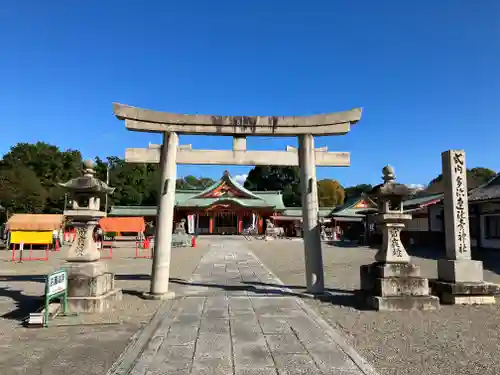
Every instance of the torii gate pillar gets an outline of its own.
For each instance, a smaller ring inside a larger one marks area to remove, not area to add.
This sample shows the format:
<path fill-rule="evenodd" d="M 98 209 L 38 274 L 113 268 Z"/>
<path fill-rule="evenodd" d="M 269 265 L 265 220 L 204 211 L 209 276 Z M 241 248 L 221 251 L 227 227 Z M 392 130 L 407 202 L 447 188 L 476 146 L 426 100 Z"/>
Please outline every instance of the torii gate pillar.
<path fill-rule="evenodd" d="M 155 242 L 152 268 L 150 292 L 143 295 L 147 298 L 156 299 L 170 299 L 174 297 L 174 293 L 169 291 L 169 282 L 171 255 L 171 249 L 173 226 L 173 220 L 175 201 L 175 194 L 177 174 L 176 165 L 176 158 L 179 141 L 178 135 L 174 132 L 169 133 L 163 132 L 163 144 L 161 148 L 160 164 L 161 176 L 159 190 L 157 221 L 155 231 Z"/>
<path fill-rule="evenodd" d="M 304 246 L 305 265 L 307 292 L 313 294 L 324 294 L 324 277 L 321 242 L 321 234 L 318 214 L 319 210 L 316 175 L 314 137 L 310 134 L 299 136 L 299 161 L 302 202 L 302 227 Z"/>

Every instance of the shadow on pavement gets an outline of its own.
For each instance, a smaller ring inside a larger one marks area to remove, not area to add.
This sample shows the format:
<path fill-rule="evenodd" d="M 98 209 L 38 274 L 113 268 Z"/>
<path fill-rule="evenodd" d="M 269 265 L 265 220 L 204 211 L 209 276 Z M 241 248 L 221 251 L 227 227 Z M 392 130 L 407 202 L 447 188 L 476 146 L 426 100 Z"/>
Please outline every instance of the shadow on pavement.
<path fill-rule="evenodd" d="M 356 247 L 369 249 L 368 245 L 363 244 L 358 241 L 344 241 L 337 240 L 333 241 L 325 241 L 324 243 L 330 246 L 341 248 L 358 248 Z"/>
<path fill-rule="evenodd" d="M 30 313 L 37 311 L 41 308 L 44 302 L 42 296 L 35 296 L 25 295 L 22 291 L 3 287 L 0 287 L 0 298 L 6 297 L 11 299 L 15 301 L 16 307 L 15 309 L 4 314 L 0 316 L 0 317 L 4 319 L 22 321 L 29 316 Z"/>
<path fill-rule="evenodd" d="M 169 282 L 180 285 L 215 288 L 226 291 L 244 291 L 256 294 L 256 295 L 297 297 L 303 299 L 312 299 L 333 305 L 350 307 L 359 310 L 366 310 L 355 291 L 331 288 L 326 288 L 324 295 L 315 296 L 305 292 L 306 287 L 297 285 L 283 285 L 270 283 L 256 282 L 241 282 L 241 284 L 230 285 L 190 282 L 186 280 L 177 278 L 170 278 Z M 20 321 L 27 317 L 30 313 L 38 310 L 43 305 L 43 300 L 42 296 L 35 296 L 23 294 L 22 291 L 4 287 L 0 287 L 0 297 L 6 297 L 16 301 L 16 309 L 6 313 L 0 316 L 1 318 Z M 9 282 L 35 282 L 44 283 L 46 275 L 0 275 L 0 281 Z M 115 274 L 115 280 L 150 280 L 151 276 L 147 274 Z M 123 293 L 140 298 L 142 298 L 143 291 L 128 289 L 123 289 Z"/>
<path fill-rule="evenodd" d="M 183 279 L 171 278 L 169 282 L 176 284 L 188 286 L 197 286 L 202 287 L 215 288 L 226 291 L 243 291 L 267 296 L 272 295 L 278 296 L 293 297 L 304 299 L 314 299 L 329 304 L 341 306 L 345 306 L 360 310 L 366 310 L 355 292 L 346 290 L 329 288 L 325 289 L 327 293 L 315 296 L 304 292 L 295 292 L 291 289 L 300 289 L 305 290 L 306 288 L 302 286 L 293 286 L 259 282 L 244 282 L 240 285 L 230 285 L 206 283 L 189 282 Z"/>

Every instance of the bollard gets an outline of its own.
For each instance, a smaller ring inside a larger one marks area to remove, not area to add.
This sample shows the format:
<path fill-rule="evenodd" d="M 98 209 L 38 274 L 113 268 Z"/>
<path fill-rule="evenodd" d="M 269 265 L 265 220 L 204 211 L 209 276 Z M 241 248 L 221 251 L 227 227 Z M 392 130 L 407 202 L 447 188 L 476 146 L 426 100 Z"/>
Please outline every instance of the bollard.
<path fill-rule="evenodd" d="M 196 246 L 196 236 L 193 235 L 192 238 L 191 244 L 194 249 Z"/>
<path fill-rule="evenodd" d="M 136 244 L 135 258 L 138 259 L 151 259 L 152 257 L 152 251 L 150 251 L 150 242 L 149 240 L 145 240 L 142 242 L 137 241 Z"/>
<path fill-rule="evenodd" d="M 99 251 L 101 255 L 100 258 L 103 259 L 111 259 L 113 258 L 113 254 L 114 242 L 112 241 L 99 241 L 97 246 Z M 102 255 L 105 254 L 105 249 L 108 248 L 109 250 L 107 255 Z"/>

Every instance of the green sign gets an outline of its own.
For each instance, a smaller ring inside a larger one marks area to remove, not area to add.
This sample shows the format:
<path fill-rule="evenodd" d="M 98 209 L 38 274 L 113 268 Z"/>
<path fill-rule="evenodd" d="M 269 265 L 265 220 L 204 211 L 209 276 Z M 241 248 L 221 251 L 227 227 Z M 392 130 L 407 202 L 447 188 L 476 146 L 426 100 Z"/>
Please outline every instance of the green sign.
<path fill-rule="evenodd" d="M 56 299 L 59 299 L 61 304 L 62 310 L 62 315 L 68 315 L 68 302 L 67 297 L 68 279 L 68 275 L 66 270 L 60 269 L 46 276 L 45 295 L 45 302 L 44 327 L 48 327 L 49 313 L 49 306 L 50 302 Z"/>

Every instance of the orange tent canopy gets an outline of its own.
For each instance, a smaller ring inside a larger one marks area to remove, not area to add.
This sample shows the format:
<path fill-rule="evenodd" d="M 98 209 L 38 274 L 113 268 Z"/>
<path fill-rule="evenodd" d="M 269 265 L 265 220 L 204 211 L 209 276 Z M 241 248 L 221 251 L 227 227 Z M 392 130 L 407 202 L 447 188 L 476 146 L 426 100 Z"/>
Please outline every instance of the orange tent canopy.
<path fill-rule="evenodd" d="M 143 217 L 106 217 L 99 220 L 99 224 L 104 232 L 138 232 L 136 233 L 144 232 L 145 228 L 145 222 Z"/>

